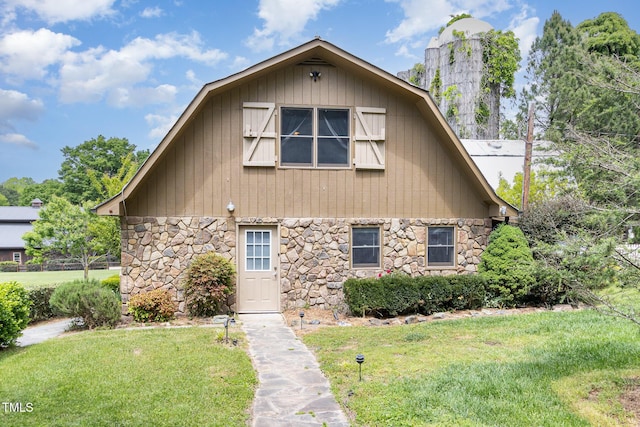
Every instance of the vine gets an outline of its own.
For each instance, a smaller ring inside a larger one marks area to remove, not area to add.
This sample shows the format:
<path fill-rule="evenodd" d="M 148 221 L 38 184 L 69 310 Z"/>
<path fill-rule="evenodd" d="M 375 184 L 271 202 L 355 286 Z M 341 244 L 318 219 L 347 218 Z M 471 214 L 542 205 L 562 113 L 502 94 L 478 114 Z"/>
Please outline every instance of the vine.
<path fill-rule="evenodd" d="M 410 73 L 409 82 L 416 86 L 421 86 L 423 78 L 425 74 L 425 67 L 423 63 L 416 63 L 412 69 L 411 68 Z"/>
<path fill-rule="evenodd" d="M 501 31 L 492 30 L 484 34 L 482 38 L 483 51 L 482 58 L 485 69 L 481 89 L 486 92 L 490 92 L 492 86 L 498 86 L 500 95 L 506 98 L 512 98 L 516 95 L 514 87 L 515 75 L 518 69 L 521 58 L 520 52 L 518 46 L 518 40 L 512 31 L 508 31 L 504 33 Z"/>
<path fill-rule="evenodd" d="M 439 105 L 442 98 L 441 89 L 441 85 L 442 83 L 440 73 L 440 68 L 437 68 L 436 70 L 430 86 L 429 91 L 432 95 L 437 104 Z"/>
<path fill-rule="evenodd" d="M 446 115 L 447 120 L 453 120 L 457 123 L 459 115 L 458 99 L 461 98 L 461 94 L 458 89 L 457 85 L 450 85 L 442 94 L 443 98 L 445 99 L 448 104 Z"/>

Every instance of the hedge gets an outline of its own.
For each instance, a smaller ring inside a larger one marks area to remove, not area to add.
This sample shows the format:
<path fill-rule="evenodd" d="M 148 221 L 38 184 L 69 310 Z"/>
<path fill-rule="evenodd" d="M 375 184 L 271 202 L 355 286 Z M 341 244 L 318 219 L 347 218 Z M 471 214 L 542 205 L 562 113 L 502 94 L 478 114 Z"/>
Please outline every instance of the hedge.
<path fill-rule="evenodd" d="M 377 278 L 353 279 L 348 279 L 343 286 L 346 302 L 351 312 L 356 315 L 364 315 L 369 314 L 378 317 L 385 317 L 411 313 L 431 314 L 435 312 L 481 308 L 485 299 L 486 280 L 479 275 L 421 276 L 413 278 L 402 274 L 395 273 Z"/>

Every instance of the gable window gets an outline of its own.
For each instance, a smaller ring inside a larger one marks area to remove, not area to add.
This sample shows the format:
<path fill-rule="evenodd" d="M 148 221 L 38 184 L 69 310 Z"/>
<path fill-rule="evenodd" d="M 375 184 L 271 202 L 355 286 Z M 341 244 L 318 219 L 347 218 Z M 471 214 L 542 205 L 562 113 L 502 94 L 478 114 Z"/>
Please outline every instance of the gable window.
<path fill-rule="evenodd" d="M 349 167 L 349 109 L 314 108 L 282 107 L 281 112 L 280 161 L 281 166 L 306 167 Z"/>
<path fill-rule="evenodd" d="M 351 250 L 352 252 L 352 266 L 355 268 L 370 267 L 380 267 L 380 227 L 359 227 L 357 228 L 352 228 Z"/>
<path fill-rule="evenodd" d="M 454 227 L 428 227 L 427 265 L 431 267 L 442 266 L 454 266 L 455 258 L 455 250 Z"/>

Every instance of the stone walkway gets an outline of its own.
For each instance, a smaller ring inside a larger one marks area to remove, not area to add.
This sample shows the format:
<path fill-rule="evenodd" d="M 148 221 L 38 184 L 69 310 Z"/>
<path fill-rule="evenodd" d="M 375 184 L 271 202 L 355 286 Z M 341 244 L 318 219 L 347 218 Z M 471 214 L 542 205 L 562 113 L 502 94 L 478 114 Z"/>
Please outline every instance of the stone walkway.
<path fill-rule="evenodd" d="M 259 385 L 254 399 L 252 411 L 253 418 L 252 427 L 314 426 L 346 427 L 350 425 L 346 417 L 331 392 L 328 381 L 322 373 L 314 356 L 286 325 L 281 314 L 243 314 L 239 317 L 249 343 L 249 354 L 258 373 Z"/>

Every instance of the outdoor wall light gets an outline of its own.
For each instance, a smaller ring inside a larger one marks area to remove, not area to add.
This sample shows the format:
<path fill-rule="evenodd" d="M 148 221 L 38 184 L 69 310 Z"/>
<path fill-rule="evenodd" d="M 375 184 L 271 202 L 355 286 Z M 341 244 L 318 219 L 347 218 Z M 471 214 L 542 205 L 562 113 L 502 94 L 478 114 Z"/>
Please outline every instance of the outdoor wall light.
<path fill-rule="evenodd" d="M 313 81 L 316 82 L 318 78 L 322 77 L 321 76 L 321 72 L 317 71 L 311 71 L 309 74 L 310 78 L 313 78 Z"/>
<path fill-rule="evenodd" d="M 362 377 L 361 372 L 362 363 L 364 363 L 365 358 L 363 354 L 358 354 L 356 357 L 356 362 L 358 363 L 359 369 L 359 381 L 362 381 Z"/>
<path fill-rule="evenodd" d="M 300 311 L 299 313 L 300 321 L 300 327 L 302 330 L 303 326 L 303 318 L 305 314 L 304 315 L 304 311 Z"/>
<path fill-rule="evenodd" d="M 230 200 L 226 208 L 229 213 L 233 213 L 235 209 L 235 206 L 231 200 Z"/>

